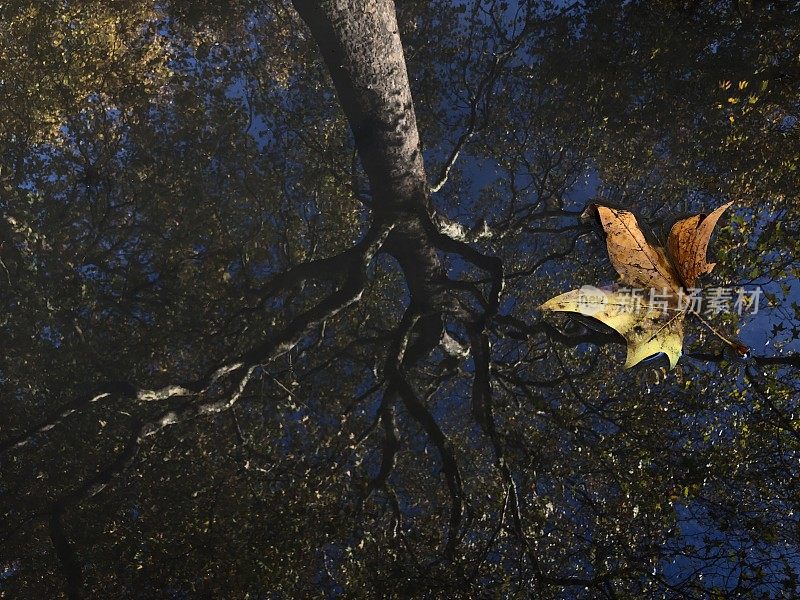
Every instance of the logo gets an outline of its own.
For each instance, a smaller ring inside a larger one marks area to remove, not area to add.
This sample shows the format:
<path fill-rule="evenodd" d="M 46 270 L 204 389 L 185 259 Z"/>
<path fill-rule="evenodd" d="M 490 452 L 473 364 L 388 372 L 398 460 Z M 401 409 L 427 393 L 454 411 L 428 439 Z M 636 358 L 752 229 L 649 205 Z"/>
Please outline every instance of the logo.
<path fill-rule="evenodd" d="M 591 316 L 601 311 L 607 306 L 608 299 L 605 291 L 590 285 L 580 287 L 577 301 L 581 314 Z"/>

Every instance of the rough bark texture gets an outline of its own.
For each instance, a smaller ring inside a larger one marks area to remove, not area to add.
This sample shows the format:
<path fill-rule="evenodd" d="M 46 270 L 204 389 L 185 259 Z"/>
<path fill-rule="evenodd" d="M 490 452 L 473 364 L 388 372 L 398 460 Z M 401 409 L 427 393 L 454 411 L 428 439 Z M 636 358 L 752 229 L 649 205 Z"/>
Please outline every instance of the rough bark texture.
<path fill-rule="evenodd" d="M 328 2 L 312 0 L 295 0 L 294 5 L 316 40 L 330 73 L 344 112 L 349 122 L 361 160 L 370 183 L 375 219 L 394 222 L 394 228 L 387 241 L 386 250 L 396 258 L 404 272 L 414 304 L 424 311 L 447 303 L 438 286 L 445 274 L 431 238 L 434 231 L 428 186 L 405 61 L 397 23 L 394 3 L 390 0 L 339 0 Z"/>
<path fill-rule="evenodd" d="M 317 41 L 354 135 L 356 144 L 374 194 L 380 201 L 377 206 L 384 210 L 414 203 L 426 195 L 426 180 L 410 87 L 393 2 L 389 0 L 337 0 L 331 1 L 309 0 L 295 0 L 294 5 Z"/>

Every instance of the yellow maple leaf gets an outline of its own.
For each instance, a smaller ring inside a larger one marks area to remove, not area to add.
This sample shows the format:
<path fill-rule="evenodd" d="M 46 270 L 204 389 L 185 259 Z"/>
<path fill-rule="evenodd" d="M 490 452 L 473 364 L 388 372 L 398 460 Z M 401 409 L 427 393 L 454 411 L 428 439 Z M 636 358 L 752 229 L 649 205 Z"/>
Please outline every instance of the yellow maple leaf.
<path fill-rule="evenodd" d="M 615 289 L 601 289 L 588 286 L 559 295 L 540 306 L 542 311 L 571 312 L 594 318 L 618 332 L 627 342 L 626 369 L 649 357 L 662 352 L 668 357 L 671 370 L 675 366 L 681 354 L 683 339 L 683 323 L 689 305 L 684 306 L 685 292 L 694 287 L 700 276 L 711 271 L 716 264 L 706 262 L 706 252 L 710 237 L 721 215 L 732 203 L 727 203 L 709 214 L 694 215 L 676 222 L 670 230 L 666 249 L 652 244 L 644 236 L 632 212 L 599 205 L 595 207 L 605 233 L 609 256 L 623 283 L 632 287 L 626 292 Z M 637 290 L 644 293 L 640 295 L 631 292 Z"/>

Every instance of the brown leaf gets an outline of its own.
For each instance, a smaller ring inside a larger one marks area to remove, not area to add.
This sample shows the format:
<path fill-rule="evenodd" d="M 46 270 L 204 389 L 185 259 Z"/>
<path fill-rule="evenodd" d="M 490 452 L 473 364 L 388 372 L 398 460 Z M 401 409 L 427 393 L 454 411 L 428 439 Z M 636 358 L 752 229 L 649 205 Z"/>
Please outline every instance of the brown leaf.
<path fill-rule="evenodd" d="M 684 287 L 689 288 L 694 287 L 699 276 L 711 272 L 716 264 L 706 262 L 707 248 L 711 234 L 722 214 L 733 202 L 729 202 L 721 206 L 708 215 L 703 214 L 697 215 L 681 220 L 674 224 L 669 233 L 667 246 L 669 255 L 673 263 L 677 268 Z"/>
<path fill-rule="evenodd" d="M 681 286 L 678 274 L 661 248 L 651 245 L 645 238 L 632 212 L 598 205 L 597 209 L 603 227 L 607 235 L 606 239 L 609 256 L 613 265 L 625 283 L 635 288 L 669 290 L 677 293 Z"/>

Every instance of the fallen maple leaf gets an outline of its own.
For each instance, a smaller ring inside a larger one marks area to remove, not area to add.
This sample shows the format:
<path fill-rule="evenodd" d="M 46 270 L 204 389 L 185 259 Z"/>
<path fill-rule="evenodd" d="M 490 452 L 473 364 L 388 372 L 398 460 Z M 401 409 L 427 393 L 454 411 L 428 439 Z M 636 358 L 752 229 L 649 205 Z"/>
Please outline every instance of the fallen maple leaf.
<path fill-rule="evenodd" d="M 597 205 L 597 212 L 606 234 L 607 249 L 612 263 L 624 284 L 645 291 L 650 295 L 637 296 L 614 289 L 601 289 L 588 286 L 562 294 L 544 303 L 539 309 L 546 311 L 573 312 L 597 319 L 622 335 L 627 343 L 626 369 L 632 367 L 648 357 L 663 352 L 669 359 L 670 369 L 674 368 L 681 354 L 683 341 L 683 322 L 689 306 L 680 306 L 685 292 L 694 287 L 699 276 L 710 272 L 716 264 L 706 262 L 706 253 L 711 234 L 721 215 L 733 203 L 727 203 L 708 215 L 700 214 L 676 222 L 670 230 L 666 249 L 653 245 L 646 240 L 633 214 L 628 211 Z"/>

